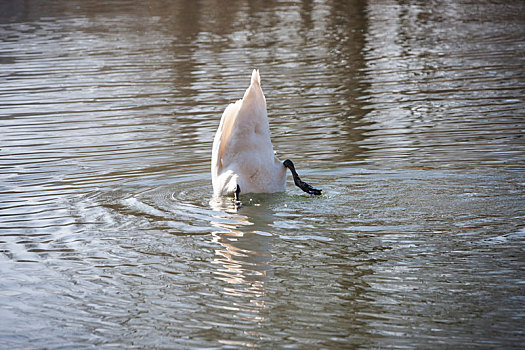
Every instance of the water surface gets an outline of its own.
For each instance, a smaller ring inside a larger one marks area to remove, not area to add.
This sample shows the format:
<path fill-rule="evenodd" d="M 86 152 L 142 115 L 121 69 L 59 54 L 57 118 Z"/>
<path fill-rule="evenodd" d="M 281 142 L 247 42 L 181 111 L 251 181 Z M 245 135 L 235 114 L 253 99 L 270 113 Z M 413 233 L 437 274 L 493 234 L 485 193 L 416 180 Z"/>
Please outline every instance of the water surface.
<path fill-rule="evenodd" d="M 306 1 L 299 2 L 205 1 L 41 1 L 3 1 L 0 6 L 0 348 L 47 348 L 523 348 L 525 304 L 525 137 L 525 7 L 522 1 Z M 273 144 L 281 159 L 293 159 L 302 177 L 325 193 L 313 198 L 295 188 L 290 177 L 286 194 L 244 196 L 240 210 L 228 199 L 213 199 L 209 169 L 213 137 L 225 105 L 243 96 L 253 68 L 259 68 L 268 105 Z"/>

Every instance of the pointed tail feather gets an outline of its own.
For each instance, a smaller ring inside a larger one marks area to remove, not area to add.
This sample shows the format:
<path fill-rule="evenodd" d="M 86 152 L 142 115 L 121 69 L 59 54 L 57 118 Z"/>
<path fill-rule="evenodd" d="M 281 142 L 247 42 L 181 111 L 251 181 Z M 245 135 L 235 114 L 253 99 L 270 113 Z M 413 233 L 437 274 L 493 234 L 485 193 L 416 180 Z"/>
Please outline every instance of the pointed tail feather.
<path fill-rule="evenodd" d="M 251 80 L 251 84 L 255 84 L 255 83 L 260 85 L 260 79 L 259 70 L 255 69 L 252 72 Z"/>

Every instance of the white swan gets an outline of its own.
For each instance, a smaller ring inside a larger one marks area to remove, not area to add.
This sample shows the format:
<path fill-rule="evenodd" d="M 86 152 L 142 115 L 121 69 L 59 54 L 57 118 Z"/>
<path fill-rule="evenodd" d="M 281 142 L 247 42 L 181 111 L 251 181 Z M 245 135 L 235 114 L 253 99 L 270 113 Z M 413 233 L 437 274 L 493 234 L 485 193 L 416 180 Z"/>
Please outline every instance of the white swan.
<path fill-rule="evenodd" d="M 321 191 L 314 188 L 301 180 L 295 170 L 293 163 L 289 160 L 282 162 L 275 156 L 270 137 L 270 133 L 266 107 L 266 100 L 260 85 L 259 71 L 254 69 L 251 78 L 251 83 L 241 100 L 228 105 L 223 114 L 213 142 L 211 169 L 214 195 L 218 196 L 235 194 L 235 198 L 239 201 L 239 193 L 272 193 L 285 191 L 286 183 L 286 168 L 291 170 L 296 185 L 309 194 L 321 195 Z"/>

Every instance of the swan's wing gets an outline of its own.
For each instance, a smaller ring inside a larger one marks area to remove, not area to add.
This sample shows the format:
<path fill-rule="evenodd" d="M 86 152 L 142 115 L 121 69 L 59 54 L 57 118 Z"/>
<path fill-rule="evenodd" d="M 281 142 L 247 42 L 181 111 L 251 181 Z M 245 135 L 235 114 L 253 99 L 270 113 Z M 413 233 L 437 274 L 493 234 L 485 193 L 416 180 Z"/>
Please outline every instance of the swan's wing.
<path fill-rule="evenodd" d="M 220 124 L 215 137 L 212 153 L 212 170 L 217 174 L 223 169 L 223 161 L 227 163 L 229 158 L 234 155 L 251 147 L 255 147 L 262 151 L 269 147 L 266 151 L 273 154 L 269 133 L 269 129 L 267 117 L 265 97 L 260 86 L 260 77 L 257 70 L 253 70 L 250 85 L 244 94 L 243 98 L 232 104 L 228 105 L 221 118 Z M 255 139 L 251 136 L 256 128 L 259 133 L 264 135 L 261 140 Z"/>
<path fill-rule="evenodd" d="M 218 174 L 222 168 L 222 158 L 224 151 L 226 145 L 230 137 L 232 131 L 233 125 L 239 110 L 242 100 L 239 100 L 235 103 L 229 104 L 223 113 L 221 119 L 218 130 L 217 131 L 214 140 L 212 152 L 212 171 Z"/>

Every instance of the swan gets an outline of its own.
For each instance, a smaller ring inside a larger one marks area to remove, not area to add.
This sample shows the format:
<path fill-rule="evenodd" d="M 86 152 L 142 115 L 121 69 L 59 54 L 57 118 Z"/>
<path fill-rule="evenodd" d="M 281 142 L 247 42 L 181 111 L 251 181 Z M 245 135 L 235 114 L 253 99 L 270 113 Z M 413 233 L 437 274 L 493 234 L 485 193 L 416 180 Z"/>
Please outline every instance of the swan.
<path fill-rule="evenodd" d="M 314 188 L 300 179 L 292 161 L 288 159 L 283 162 L 275 155 L 271 141 L 267 114 L 265 97 L 261 88 L 259 71 L 254 69 L 251 76 L 251 83 L 245 92 L 243 98 L 233 103 L 229 104 L 223 113 L 213 143 L 211 165 L 212 183 L 215 196 L 234 195 L 237 202 L 241 193 L 273 193 L 285 191 L 286 184 L 287 168 L 291 171 L 295 185 L 307 193 L 315 195 L 321 195 L 321 190 Z"/>

